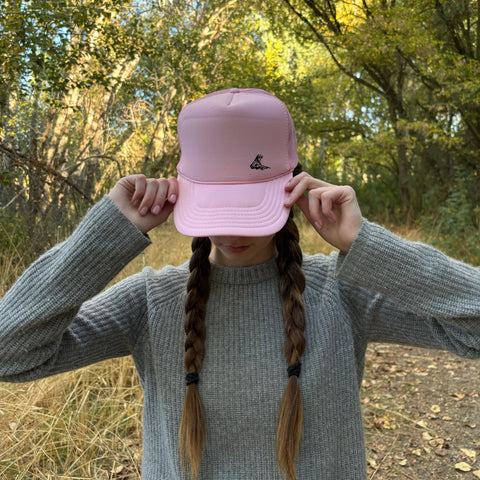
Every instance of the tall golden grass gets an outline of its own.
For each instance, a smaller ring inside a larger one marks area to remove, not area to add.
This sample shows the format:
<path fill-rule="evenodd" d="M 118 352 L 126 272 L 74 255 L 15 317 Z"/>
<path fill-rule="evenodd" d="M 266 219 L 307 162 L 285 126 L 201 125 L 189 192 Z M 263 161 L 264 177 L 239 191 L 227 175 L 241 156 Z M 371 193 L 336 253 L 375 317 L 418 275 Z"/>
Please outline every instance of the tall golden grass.
<path fill-rule="evenodd" d="M 133 363 L 129 357 L 107 361 L 73 372 L 59 375 L 33 383 L 13 384 L 0 383 L 0 480 L 41 480 L 140 479 L 140 472 L 143 395 Z M 119 280 L 140 270 L 146 265 L 159 268 L 166 264 L 180 265 L 190 257 L 190 239 L 179 235 L 170 221 L 152 233 L 153 244 L 141 255 L 128 265 L 114 281 Z M 302 249 L 307 253 L 321 252 L 327 254 L 332 250 L 308 224 L 300 223 Z M 5 260 L 2 264 L 4 269 L 19 268 Z M 0 296 L 3 292 L 6 286 L 0 284 Z"/>

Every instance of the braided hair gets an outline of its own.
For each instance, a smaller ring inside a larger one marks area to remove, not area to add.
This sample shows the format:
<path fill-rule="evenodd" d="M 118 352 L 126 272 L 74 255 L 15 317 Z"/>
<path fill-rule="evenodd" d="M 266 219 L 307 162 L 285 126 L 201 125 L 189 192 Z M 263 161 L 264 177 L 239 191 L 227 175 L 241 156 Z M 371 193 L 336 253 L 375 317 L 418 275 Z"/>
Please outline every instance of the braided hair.
<path fill-rule="evenodd" d="M 190 473 L 191 478 L 198 478 L 203 450 L 205 432 L 205 423 L 202 403 L 197 386 L 199 374 L 205 353 L 204 342 L 206 334 L 205 325 L 206 306 L 210 289 L 209 277 L 210 273 L 210 265 L 209 256 L 211 249 L 211 240 L 207 237 L 192 239 L 192 255 L 189 266 L 190 270 L 190 275 L 187 282 L 187 293 L 185 305 L 185 320 L 184 329 L 186 334 L 184 363 L 187 373 L 186 377 L 187 387 L 179 432 L 179 452 L 182 469 Z"/>
<path fill-rule="evenodd" d="M 277 431 L 276 446 L 277 460 L 280 470 L 290 480 L 296 479 L 295 460 L 298 452 L 303 423 L 303 403 L 298 379 L 301 365 L 300 360 L 305 350 L 306 342 L 304 334 L 305 330 L 305 309 L 302 297 L 306 281 L 301 267 L 302 263 L 302 254 L 299 244 L 299 234 L 298 229 L 293 219 L 293 209 L 285 226 L 275 237 L 276 246 L 278 252 L 277 261 L 280 277 L 280 290 L 283 301 L 283 312 L 285 335 L 284 354 L 289 365 L 288 369 L 289 379 L 281 404 Z"/>
<path fill-rule="evenodd" d="M 305 278 L 302 271 L 302 254 L 299 244 L 299 233 L 291 211 L 287 222 L 281 231 L 276 234 L 275 241 L 278 252 L 277 261 L 280 277 L 280 290 L 283 301 L 284 328 L 286 337 L 284 352 L 288 365 L 289 380 L 282 401 L 278 424 L 276 445 L 277 459 L 280 471 L 290 480 L 296 480 L 295 461 L 298 451 L 303 422 L 303 406 L 298 377 L 300 373 L 300 361 L 305 349 L 305 311 L 302 295 L 305 285 Z M 194 238 L 192 242 L 193 254 L 190 261 L 190 274 L 187 284 L 187 294 L 185 306 L 185 362 L 187 387 L 179 433 L 179 453 L 183 470 L 189 473 L 191 478 L 198 478 L 203 451 L 205 432 L 205 423 L 203 409 L 197 385 L 199 372 L 204 358 L 205 322 L 206 306 L 210 289 L 209 285 L 211 241 L 207 238 Z"/>

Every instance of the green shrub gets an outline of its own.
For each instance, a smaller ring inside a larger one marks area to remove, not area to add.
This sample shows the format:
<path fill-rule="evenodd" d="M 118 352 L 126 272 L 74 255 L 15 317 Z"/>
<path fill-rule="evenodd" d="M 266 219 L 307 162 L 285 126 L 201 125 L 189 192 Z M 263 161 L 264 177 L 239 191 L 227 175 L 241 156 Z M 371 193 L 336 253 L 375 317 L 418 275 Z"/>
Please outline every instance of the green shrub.
<path fill-rule="evenodd" d="M 27 236 L 23 222 L 19 218 L 12 215 L 4 209 L 0 209 L 0 295 L 5 291 L 23 269 L 25 265 L 25 255 L 27 243 Z"/>
<path fill-rule="evenodd" d="M 449 195 L 444 203 L 438 207 L 434 213 L 424 216 L 421 221 L 421 226 L 425 233 L 428 241 L 450 255 L 462 260 L 475 264 L 480 263 L 480 206 L 475 204 L 474 196 L 471 191 L 473 182 L 470 181 L 470 176 L 462 168 L 457 168 L 455 178 Z"/>

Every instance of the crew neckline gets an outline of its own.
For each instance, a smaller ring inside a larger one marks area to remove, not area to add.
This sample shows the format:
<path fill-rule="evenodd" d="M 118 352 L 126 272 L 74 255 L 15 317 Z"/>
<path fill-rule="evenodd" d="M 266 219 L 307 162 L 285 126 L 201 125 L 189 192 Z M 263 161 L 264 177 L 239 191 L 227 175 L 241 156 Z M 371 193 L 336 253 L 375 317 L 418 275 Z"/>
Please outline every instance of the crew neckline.
<path fill-rule="evenodd" d="M 212 263 L 210 277 L 211 281 L 217 283 L 242 285 L 262 282 L 278 276 L 278 268 L 276 264 L 276 258 L 272 258 L 266 262 L 257 265 L 238 267 L 223 266 Z"/>

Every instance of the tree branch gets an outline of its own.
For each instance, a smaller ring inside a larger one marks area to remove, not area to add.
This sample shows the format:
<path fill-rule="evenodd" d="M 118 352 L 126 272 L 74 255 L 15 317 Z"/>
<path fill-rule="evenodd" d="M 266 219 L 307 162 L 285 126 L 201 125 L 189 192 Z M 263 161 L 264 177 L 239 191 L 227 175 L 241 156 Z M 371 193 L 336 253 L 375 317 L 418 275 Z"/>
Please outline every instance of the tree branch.
<path fill-rule="evenodd" d="M 73 189 L 78 193 L 91 204 L 93 203 L 93 200 L 74 183 L 68 178 L 63 176 L 58 172 L 50 167 L 39 162 L 34 160 L 27 155 L 17 152 L 6 146 L 0 143 L 0 151 L 9 156 L 17 166 L 22 167 L 22 163 L 18 162 L 21 160 L 25 163 L 41 170 L 46 173 L 51 175 L 58 180 L 69 186 Z"/>
<path fill-rule="evenodd" d="M 356 82 L 377 93 L 382 96 L 384 96 L 384 92 L 373 84 L 356 75 L 351 71 L 349 70 L 338 60 L 331 47 L 328 43 L 325 38 L 311 22 L 300 12 L 293 6 L 289 0 L 283 0 L 292 12 L 299 17 L 299 19 L 307 25 L 316 37 L 323 45 L 338 68 L 345 74 Z"/>

